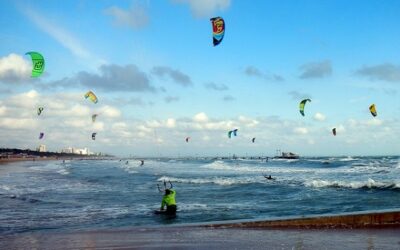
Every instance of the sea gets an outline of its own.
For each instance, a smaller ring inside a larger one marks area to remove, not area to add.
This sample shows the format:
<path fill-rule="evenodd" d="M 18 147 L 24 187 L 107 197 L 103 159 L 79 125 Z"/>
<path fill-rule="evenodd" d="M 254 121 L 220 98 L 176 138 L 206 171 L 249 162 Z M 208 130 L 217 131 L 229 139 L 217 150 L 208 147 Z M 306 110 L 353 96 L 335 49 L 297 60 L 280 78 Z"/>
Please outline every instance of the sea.
<path fill-rule="evenodd" d="M 345 156 L 347 157 L 303 157 L 299 159 L 273 159 L 245 158 L 229 159 L 215 158 L 145 159 L 142 167 L 139 159 L 78 160 L 38 161 L 18 162 L 0 165 L 0 234 L 15 234 L 24 232 L 47 231 L 95 230 L 128 227 L 147 227 L 234 220 L 259 220 L 382 210 L 400 208 L 400 156 L 368 157 Z M 160 209 L 162 195 L 157 186 L 164 188 L 164 181 L 175 190 L 178 212 L 175 218 L 154 214 L 154 210 Z M 270 176 L 275 179 L 269 180 L 263 176 Z"/>

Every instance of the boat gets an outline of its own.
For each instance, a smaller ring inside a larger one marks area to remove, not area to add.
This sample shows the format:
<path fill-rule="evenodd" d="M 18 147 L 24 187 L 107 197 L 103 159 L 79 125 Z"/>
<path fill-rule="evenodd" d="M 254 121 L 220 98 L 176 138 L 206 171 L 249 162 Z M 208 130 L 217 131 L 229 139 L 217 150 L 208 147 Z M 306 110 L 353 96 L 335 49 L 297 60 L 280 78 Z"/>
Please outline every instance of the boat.
<path fill-rule="evenodd" d="M 282 159 L 299 159 L 300 157 L 299 155 L 291 152 L 282 152 L 281 155 L 276 156 L 275 158 Z"/>

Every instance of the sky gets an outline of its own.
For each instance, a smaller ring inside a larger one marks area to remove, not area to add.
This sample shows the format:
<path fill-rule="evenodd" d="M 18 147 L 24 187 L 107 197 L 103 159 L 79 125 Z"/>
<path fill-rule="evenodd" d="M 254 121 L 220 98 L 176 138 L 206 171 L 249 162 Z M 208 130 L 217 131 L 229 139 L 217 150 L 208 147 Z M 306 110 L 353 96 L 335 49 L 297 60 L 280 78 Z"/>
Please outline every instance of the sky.
<path fill-rule="evenodd" d="M 59 1 L 44 0 L 26 1 L 2 0 L 0 4 L 0 147 L 34 149 L 43 143 L 49 151 L 59 151 L 65 147 L 88 148 L 92 151 L 124 156 L 226 156 L 234 154 L 246 156 L 274 156 L 277 150 L 296 152 L 302 156 L 400 155 L 400 28 L 400 1 L 318 1 L 166 0 L 97 1 L 83 0 Z M 210 18 L 218 16 L 224 18 L 226 27 L 224 39 L 217 47 L 212 45 L 212 29 Z M 45 72 L 38 78 L 31 78 L 32 63 L 30 57 L 24 53 L 35 50 L 45 57 Z M 89 89 L 97 95 L 99 103 L 95 104 L 83 97 Z M 299 102 L 306 98 L 312 99 L 306 105 L 304 118 L 299 112 Z M 375 104 L 378 115 L 374 118 L 369 111 L 370 104 Z M 227 133 L 238 128 L 238 135 L 229 139 Z M 37 116 L 37 107 L 44 107 L 42 114 Z M 96 121 L 92 123 L 91 114 L 98 114 Z M 338 134 L 333 137 L 332 128 L 336 128 Z M 40 131 L 46 135 L 39 141 Z M 90 135 L 97 132 L 95 141 Z"/>

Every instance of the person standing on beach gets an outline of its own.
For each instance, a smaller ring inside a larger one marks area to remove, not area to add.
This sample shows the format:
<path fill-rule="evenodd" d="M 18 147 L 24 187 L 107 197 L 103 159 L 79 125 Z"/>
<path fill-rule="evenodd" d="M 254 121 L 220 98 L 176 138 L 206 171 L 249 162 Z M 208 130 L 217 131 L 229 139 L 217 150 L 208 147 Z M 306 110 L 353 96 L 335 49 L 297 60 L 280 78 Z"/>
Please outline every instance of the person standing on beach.
<path fill-rule="evenodd" d="M 165 214 L 170 215 L 175 215 L 176 213 L 177 208 L 175 199 L 176 191 L 172 189 L 165 189 L 165 194 L 163 197 L 160 210 L 164 212 L 164 208 L 166 205 L 166 209 Z"/>

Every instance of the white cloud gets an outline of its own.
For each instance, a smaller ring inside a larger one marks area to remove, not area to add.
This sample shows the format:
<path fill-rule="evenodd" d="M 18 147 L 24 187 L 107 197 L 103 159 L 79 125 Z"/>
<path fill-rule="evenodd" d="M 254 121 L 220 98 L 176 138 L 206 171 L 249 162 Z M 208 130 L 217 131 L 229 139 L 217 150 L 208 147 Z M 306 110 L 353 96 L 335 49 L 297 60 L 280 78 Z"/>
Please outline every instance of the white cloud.
<path fill-rule="evenodd" d="M 298 128 L 294 128 L 293 131 L 293 132 L 297 134 L 302 135 L 308 134 L 308 129 L 303 127 L 296 127 Z"/>
<path fill-rule="evenodd" d="M 2 116 L 6 114 L 7 108 L 4 106 L 0 106 L 0 116 Z"/>
<path fill-rule="evenodd" d="M 372 126 L 379 126 L 383 124 L 383 121 L 379 119 L 375 118 L 376 119 L 371 119 L 367 121 L 367 125 Z"/>
<path fill-rule="evenodd" d="M 139 29 L 144 27 L 148 25 L 149 21 L 149 17 L 146 10 L 143 6 L 139 5 L 136 5 L 131 7 L 131 9 L 127 10 L 114 6 L 111 7 L 105 10 L 106 14 L 111 16 L 114 17 L 114 24 L 118 26 L 125 26 L 130 27 L 134 29 Z"/>
<path fill-rule="evenodd" d="M 319 121 L 324 121 L 326 120 L 326 116 L 321 113 L 317 112 L 314 116 L 314 118 L 313 116 L 314 120 Z"/>
<path fill-rule="evenodd" d="M 70 127 L 79 128 L 79 129 L 86 128 L 90 125 L 89 121 L 84 120 L 80 119 L 68 119 L 64 121 L 64 124 Z"/>
<path fill-rule="evenodd" d="M 7 56 L 0 58 L 0 81 L 3 81 L 9 83 L 17 83 L 28 80 L 29 79 L 31 74 L 32 64 L 30 63 L 25 59 L 22 56 L 12 53 Z"/>
<path fill-rule="evenodd" d="M 101 115 L 110 118 L 116 118 L 121 116 L 121 111 L 116 108 L 112 107 L 107 105 L 107 106 L 102 107 L 99 112 Z"/>
<path fill-rule="evenodd" d="M 207 122 L 209 119 L 205 113 L 203 112 L 196 114 L 193 119 L 194 121 L 202 123 L 203 122 Z"/>
<path fill-rule="evenodd" d="M 257 120 L 245 117 L 246 116 L 239 116 L 238 120 L 245 126 L 251 128 L 256 126 L 260 123 Z"/>
<path fill-rule="evenodd" d="M 347 154 L 354 152 L 367 152 L 372 145 L 376 148 L 397 148 L 400 131 L 397 120 L 379 120 L 375 118 L 368 118 L 364 120 L 350 119 L 342 124 L 336 125 L 337 131 L 337 136 L 333 138 L 331 130 L 335 124 L 321 126 L 315 122 L 308 124 L 303 121 L 284 119 L 277 117 L 263 117 L 239 116 L 222 119 L 208 116 L 203 112 L 190 116 L 148 120 L 126 119 L 116 107 L 110 106 L 104 106 L 100 103 L 95 105 L 83 99 L 82 93 L 66 93 L 47 96 L 34 91 L 29 91 L 3 99 L 0 104 L 0 141 L 7 147 L 35 148 L 39 142 L 44 144 L 51 150 L 55 151 L 67 146 L 82 147 L 88 147 L 95 152 L 99 151 L 125 155 L 130 155 L 133 151 L 137 155 L 154 155 L 173 156 L 177 153 L 191 155 L 197 153 L 201 155 L 227 155 L 233 152 L 241 153 L 273 155 L 277 148 L 303 154 L 336 154 L 341 150 Z M 21 98 L 25 98 L 30 105 L 39 102 L 44 103 L 45 109 L 41 116 L 37 116 L 35 106 L 20 105 Z M 112 110 L 110 114 L 100 114 L 97 121 L 93 123 L 90 116 L 94 113 L 102 110 Z M 227 137 L 227 131 L 235 128 L 239 129 L 238 136 L 230 140 Z M 193 142 L 189 148 L 183 138 L 191 136 Z M 40 142 L 37 137 L 40 131 L 47 135 Z M 92 141 L 90 137 L 92 132 L 97 132 L 96 141 Z M 380 126 L 379 130 L 375 128 L 371 137 L 371 126 Z M 254 145 L 250 142 L 252 137 L 257 137 Z M 57 102 L 55 106 L 47 105 L 52 102 Z M 339 142 L 342 147 L 335 147 Z"/>
<path fill-rule="evenodd" d="M 10 129 L 14 130 L 21 129 L 30 129 L 35 128 L 38 126 L 38 122 L 37 121 L 33 119 L 23 118 L 24 119 L 18 118 L 4 118 L 0 119 L 0 128 L 5 129 Z"/>
<path fill-rule="evenodd" d="M 170 119 L 167 119 L 166 126 L 168 128 L 172 128 L 176 127 L 176 120 L 172 118 L 168 118 Z"/>
<path fill-rule="evenodd" d="M 66 30 L 56 24 L 53 20 L 49 20 L 45 18 L 45 13 L 39 13 L 32 9 L 27 7 L 24 8 L 22 8 L 22 12 L 41 30 L 49 35 L 53 38 L 59 43 L 70 51 L 74 55 L 79 58 L 91 61 L 97 66 L 105 63 L 106 60 L 100 59 L 95 56 L 86 48 L 83 45 L 75 36 Z"/>
<path fill-rule="evenodd" d="M 208 17 L 212 15 L 217 11 L 222 11 L 226 9 L 230 6 L 231 1 L 229 0 L 172 0 L 173 3 L 184 4 L 188 4 L 190 7 L 191 11 L 194 16 L 198 18 L 201 17 Z"/>

